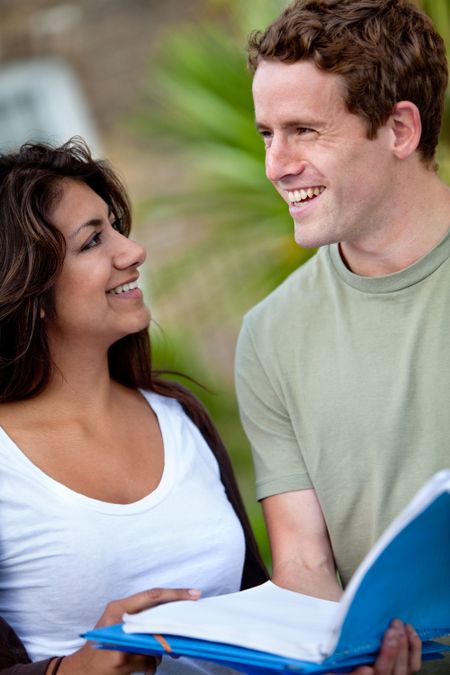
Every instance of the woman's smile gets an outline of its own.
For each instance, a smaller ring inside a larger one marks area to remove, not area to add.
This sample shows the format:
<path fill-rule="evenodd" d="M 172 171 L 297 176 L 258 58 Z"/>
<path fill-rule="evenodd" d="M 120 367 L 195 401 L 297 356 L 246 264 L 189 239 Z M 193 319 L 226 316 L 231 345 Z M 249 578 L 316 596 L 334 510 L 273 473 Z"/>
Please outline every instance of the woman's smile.
<path fill-rule="evenodd" d="M 142 292 L 139 287 L 137 279 L 134 281 L 128 282 L 117 286 L 106 292 L 111 295 L 116 296 L 123 298 L 143 298 Z"/>

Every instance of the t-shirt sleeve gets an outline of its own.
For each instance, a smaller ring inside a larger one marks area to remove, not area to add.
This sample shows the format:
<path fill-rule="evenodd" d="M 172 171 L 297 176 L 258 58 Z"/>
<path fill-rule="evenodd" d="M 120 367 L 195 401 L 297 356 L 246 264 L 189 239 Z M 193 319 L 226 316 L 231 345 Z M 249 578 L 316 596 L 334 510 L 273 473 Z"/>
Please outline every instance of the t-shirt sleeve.
<path fill-rule="evenodd" d="M 256 491 L 258 499 L 281 493 L 311 488 L 312 484 L 303 460 L 300 448 L 284 400 L 283 393 L 273 374 L 267 368 L 269 361 L 264 359 L 258 352 L 249 322 L 245 320 L 238 340 L 236 358 L 236 388 L 242 424 L 251 444 L 256 474 Z"/>

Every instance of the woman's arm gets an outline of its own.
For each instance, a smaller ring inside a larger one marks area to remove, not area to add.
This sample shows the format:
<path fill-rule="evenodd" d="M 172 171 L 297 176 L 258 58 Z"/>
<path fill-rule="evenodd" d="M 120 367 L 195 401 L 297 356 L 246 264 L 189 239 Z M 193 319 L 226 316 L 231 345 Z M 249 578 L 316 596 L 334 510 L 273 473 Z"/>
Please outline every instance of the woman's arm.
<path fill-rule="evenodd" d="M 134 672 L 154 673 L 160 661 L 159 657 L 138 655 L 108 650 L 97 650 L 89 642 L 72 654 L 64 657 L 54 657 L 41 661 L 32 663 L 21 640 L 7 622 L 0 618 L 0 675 L 129 675 Z M 196 600 L 200 595 L 200 591 L 185 589 L 151 589 L 108 604 L 95 627 L 106 626 L 121 622 L 124 613 L 134 613 L 167 602 L 178 600 Z"/>
<path fill-rule="evenodd" d="M 0 618 L 0 671 L 1 675 L 53 675 L 53 672 L 56 667 L 56 658 L 50 658 L 39 662 L 31 663 L 25 648 L 20 639 L 15 632 L 4 619 Z"/>

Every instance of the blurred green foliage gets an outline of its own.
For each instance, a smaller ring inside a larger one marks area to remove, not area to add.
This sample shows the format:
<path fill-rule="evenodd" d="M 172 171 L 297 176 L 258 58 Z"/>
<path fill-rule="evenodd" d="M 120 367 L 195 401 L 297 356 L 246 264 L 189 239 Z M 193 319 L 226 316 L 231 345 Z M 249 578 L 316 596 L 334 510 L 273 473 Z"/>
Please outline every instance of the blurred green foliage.
<path fill-rule="evenodd" d="M 150 278 L 153 300 L 156 305 L 189 284 L 189 278 L 200 266 L 207 286 L 212 266 L 217 257 L 227 257 L 227 304 L 235 309 L 234 315 L 225 318 L 232 323 L 235 337 L 242 313 L 268 293 L 313 252 L 299 249 L 293 242 L 291 220 L 284 204 L 264 177 L 264 148 L 254 129 L 250 76 L 246 68 L 245 43 L 250 29 L 263 28 L 287 4 L 280 0 L 209 0 L 205 1 L 204 20 L 200 23 L 181 26 L 162 36 L 158 59 L 150 71 L 139 110 L 132 121 L 135 131 L 152 140 L 152 152 L 157 148 L 163 157 L 170 156 L 178 168 L 159 197 L 140 205 L 141 212 L 149 212 L 149 220 L 162 224 L 170 220 L 195 223 L 199 236 L 185 242 L 182 250 L 173 252 L 169 261 Z M 185 372 L 214 389 L 214 394 L 193 386 L 209 408 L 231 453 L 254 528 L 267 560 L 268 550 L 260 513 L 253 496 L 253 477 L 248 446 L 239 423 L 232 383 L 221 371 L 219 362 L 205 358 L 202 348 L 186 323 L 182 326 L 164 325 L 165 335 L 157 327 L 153 332 L 157 364 Z M 417 0 L 431 16 L 450 48 L 450 0 Z M 443 176 L 450 180 L 450 105 L 448 105 L 438 158 Z M 206 312 L 213 313 L 215 321 L 225 320 L 220 313 L 221 299 L 209 303 Z"/>
<path fill-rule="evenodd" d="M 205 363 L 197 344 L 187 339 L 183 333 L 173 325 L 168 332 L 153 324 L 151 335 L 155 363 L 162 368 L 166 368 L 186 374 L 198 381 L 194 381 L 183 377 L 175 377 L 203 401 L 220 431 L 232 458 L 243 497 L 254 532 L 265 560 L 269 563 L 270 555 L 265 529 L 259 505 L 256 501 L 254 493 L 254 474 L 246 439 L 240 424 L 236 400 L 233 390 L 226 381 L 211 377 L 210 368 Z"/>
<path fill-rule="evenodd" d="M 236 14 L 228 30 L 209 21 L 199 25 L 184 26 L 167 36 L 161 57 L 149 76 L 144 103 L 134 121 L 141 135 L 151 137 L 160 151 L 173 157 L 180 168 L 175 181 L 185 180 L 184 188 L 174 190 L 172 181 L 168 186 L 168 191 L 140 207 L 149 209 L 152 221 L 162 222 L 166 219 L 194 220 L 203 236 L 192 243 L 186 242 L 182 254 L 183 278 L 177 271 L 180 267 L 180 256 L 175 255 L 153 281 L 153 292 L 157 300 L 173 292 L 174 286 L 183 285 L 188 275 L 201 263 L 208 278 L 208 263 L 214 260 L 218 250 L 223 251 L 249 249 L 249 258 L 254 259 L 255 245 L 264 260 L 248 267 L 248 277 L 230 275 L 228 292 L 237 294 L 236 304 L 242 306 L 242 293 L 250 291 L 247 307 L 258 298 L 251 289 L 257 288 L 261 298 L 310 254 L 296 248 L 292 238 L 292 224 L 285 207 L 265 178 L 263 145 L 255 131 L 251 93 L 251 79 L 245 64 L 245 34 L 241 27 L 246 21 L 237 21 Z M 270 256 L 264 255 L 270 248 Z"/>
<path fill-rule="evenodd" d="M 450 0 L 420 0 L 418 3 L 422 8 L 432 19 L 439 32 L 442 36 L 446 45 L 447 55 L 450 55 Z M 447 89 L 446 104 L 439 146 L 437 155 L 440 168 L 440 173 L 447 183 L 450 183 L 450 89 Z"/>

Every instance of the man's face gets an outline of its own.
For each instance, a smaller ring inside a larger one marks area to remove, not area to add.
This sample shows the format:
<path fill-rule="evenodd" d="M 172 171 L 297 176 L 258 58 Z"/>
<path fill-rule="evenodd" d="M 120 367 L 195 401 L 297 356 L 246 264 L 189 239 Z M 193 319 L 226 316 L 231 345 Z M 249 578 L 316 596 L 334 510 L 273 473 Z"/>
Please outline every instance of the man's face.
<path fill-rule="evenodd" d="M 253 83 L 256 125 L 266 145 L 266 175 L 287 203 L 295 225 L 295 240 L 304 247 L 314 247 L 334 242 L 351 242 L 355 245 L 363 244 L 368 238 L 372 238 L 389 225 L 390 207 L 393 203 L 393 179 L 397 163 L 392 152 L 393 132 L 388 124 L 379 129 L 375 139 L 368 140 L 365 124 L 361 118 L 348 112 L 343 98 L 344 84 L 341 77 L 318 69 L 310 60 L 287 64 L 277 61 L 262 61 L 256 71 Z"/>

